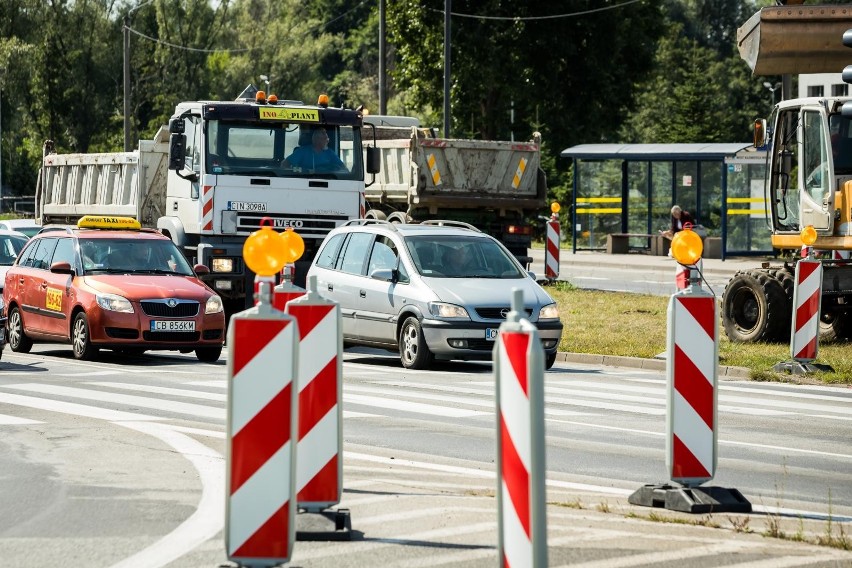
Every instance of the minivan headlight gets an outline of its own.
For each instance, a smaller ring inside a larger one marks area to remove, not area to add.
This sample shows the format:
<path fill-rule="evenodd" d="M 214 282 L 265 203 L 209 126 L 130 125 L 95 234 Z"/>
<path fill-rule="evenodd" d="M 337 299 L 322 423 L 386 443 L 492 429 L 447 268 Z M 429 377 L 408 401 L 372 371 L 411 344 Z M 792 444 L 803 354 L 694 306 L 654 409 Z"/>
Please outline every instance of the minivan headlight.
<path fill-rule="evenodd" d="M 539 320 L 550 319 L 559 319 L 559 315 L 558 306 L 555 302 L 544 306 L 540 309 L 538 318 Z"/>
<path fill-rule="evenodd" d="M 429 307 L 430 311 L 433 316 L 445 318 L 464 318 L 469 319 L 469 315 L 465 308 L 452 304 L 440 302 L 430 302 Z"/>
<path fill-rule="evenodd" d="M 110 311 L 129 313 L 134 313 L 133 306 L 129 300 L 121 296 L 113 294 L 97 294 L 96 299 L 97 303 L 102 309 Z"/>
<path fill-rule="evenodd" d="M 214 295 L 209 298 L 206 303 L 205 310 L 205 314 L 219 313 L 219 312 L 223 311 L 223 303 L 221 299 L 218 295 Z"/>

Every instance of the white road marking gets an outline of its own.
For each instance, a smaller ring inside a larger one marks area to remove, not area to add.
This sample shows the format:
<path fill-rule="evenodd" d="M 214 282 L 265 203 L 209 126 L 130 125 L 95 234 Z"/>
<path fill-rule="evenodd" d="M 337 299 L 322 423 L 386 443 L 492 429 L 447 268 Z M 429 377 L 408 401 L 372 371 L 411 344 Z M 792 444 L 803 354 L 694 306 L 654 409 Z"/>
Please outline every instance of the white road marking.
<path fill-rule="evenodd" d="M 116 389 L 127 390 L 187 398 L 192 398 L 222 402 L 227 402 L 227 394 L 213 393 L 202 391 L 186 389 L 179 389 L 168 387 L 160 387 L 152 385 L 112 382 L 89 382 L 90 385 L 99 386 Z"/>
<path fill-rule="evenodd" d="M 415 413 L 457 418 L 489 415 L 491 413 L 423 404 L 396 399 L 353 394 L 348 394 L 344 392 L 343 398 L 345 403 L 363 405 L 369 406 Z"/>
<path fill-rule="evenodd" d="M 725 542 L 702 546 L 657 552 L 634 554 L 628 556 L 564 565 L 565 568 L 617 568 L 627 568 L 635 566 L 656 565 L 661 563 L 715 555 L 721 553 L 730 553 L 757 547 L 763 544 L 758 542 L 736 541 L 729 540 Z"/>
<path fill-rule="evenodd" d="M 24 425 L 39 424 L 43 422 L 19 417 L 9 415 L 0 414 L 0 425 Z"/>
<path fill-rule="evenodd" d="M 164 420 L 164 418 L 141 414 L 119 411 L 61 401 L 0 392 L 0 403 L 3 403 L 43 410 L 109 421 L 153 421 Z"/>

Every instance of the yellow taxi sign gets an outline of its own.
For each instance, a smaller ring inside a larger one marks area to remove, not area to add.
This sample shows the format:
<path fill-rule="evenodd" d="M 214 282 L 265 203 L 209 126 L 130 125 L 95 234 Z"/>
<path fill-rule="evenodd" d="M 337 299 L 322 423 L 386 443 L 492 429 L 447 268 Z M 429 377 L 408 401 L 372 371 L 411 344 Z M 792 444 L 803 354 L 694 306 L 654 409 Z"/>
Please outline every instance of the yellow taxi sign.
<path fill-rule="evenodd" d="M 259 119 L 264 120 L 303 121 L 306 122 L 319 122 L 319 113 L 317 109 L 292 108 L 284 107 L 259 107 Z"/>
<path fill-rule="evenodd" d="M 141 230 L 141 223 L 136 219 L 131 217 L 109 216 L 91 215 L 87 215 L 80 218 L 77 223 L 78 228 L 116 229 Z"/>

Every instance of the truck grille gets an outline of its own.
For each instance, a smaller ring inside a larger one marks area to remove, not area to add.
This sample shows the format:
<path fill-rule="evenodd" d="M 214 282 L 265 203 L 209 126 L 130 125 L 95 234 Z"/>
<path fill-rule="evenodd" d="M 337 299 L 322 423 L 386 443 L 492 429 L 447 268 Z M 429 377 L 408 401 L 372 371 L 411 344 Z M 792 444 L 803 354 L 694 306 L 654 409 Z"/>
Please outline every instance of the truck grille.
<path fill-rule="evenodd" d="M 291 227 L 304 238 L 316 238 L 321 239 L 334 228 L 348 220 L 348 217 L 339 215 L 312 215 L 294 214 L 290 215 L 253 213 L 240 213 L 237 218 L 237 232 L 253 232 L 260 229 L 262 218 L 270 218 L 273 223 L 273 229 L 280 231 Z"/>
<path fill-rule="evenodd" d="M 143 311 L 146 315 L 154 317 L 180 318 L 181 317 L 193 317 L 197 315 L 199 311 L 199 302 L 192 300 L 158 299 L 156 300 L 144 300 L 140 302 Z M 175 304 L 172 306 L 168 305 L 171 302 Z"/>

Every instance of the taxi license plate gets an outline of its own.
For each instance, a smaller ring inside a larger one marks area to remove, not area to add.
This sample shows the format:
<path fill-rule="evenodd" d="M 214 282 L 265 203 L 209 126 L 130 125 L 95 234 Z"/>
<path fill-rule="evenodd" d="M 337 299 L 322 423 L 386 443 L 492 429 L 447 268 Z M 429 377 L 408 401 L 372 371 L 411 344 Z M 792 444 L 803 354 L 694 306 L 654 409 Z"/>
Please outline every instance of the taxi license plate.
<path fill-rule="evenodd" d="M 490 341 L 494 341 L 497 337 L 499 333 L 499 329 L 497 328 L 486 328 L 485 332 L 485 336 L 486 340 Z"/>
<path fill-rule="evenodd" d="M 185 321 L 174 321 L 170 320 L 166 321 L 160 320 L 154 320 L 150 322 L 150 331 L 155 332 L 165 331 L 172 332 L 191 332 L 195 331 L 195 320 Z"/>

